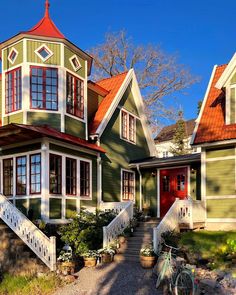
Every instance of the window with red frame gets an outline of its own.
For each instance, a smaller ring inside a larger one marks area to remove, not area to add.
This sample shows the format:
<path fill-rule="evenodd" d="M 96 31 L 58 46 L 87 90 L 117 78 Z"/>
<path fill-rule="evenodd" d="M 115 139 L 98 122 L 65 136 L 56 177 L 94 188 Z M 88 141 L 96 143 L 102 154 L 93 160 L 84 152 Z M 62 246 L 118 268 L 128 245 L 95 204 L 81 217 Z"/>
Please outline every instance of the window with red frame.
<path fill-rule="evenodd" d="M 16 194 L 19 195 L 26 195 L 26 188 L 27 170 L 27 161 L 26 156 L 16 157 Z"/>
<path fill-rule="evenodd" d="M 62 177 L 62 157 L 57 155 L 51 154 L 50 155 L 50 169 L 49 174 L 50 192 L 52 194 L 61 194 L 62 190 L 62 185 L 61 181 Z"/>
<path fill-rule="evenodd" d="M 135 179 L 134 172 L 122 171 L 122 199 L 125 200 L 134 200 L 135 183 Z"/>
<path fill-rule="evenodd" d="M 67 74 L 67 113 L 73 115 L 82 119 L 84 118 L 84 83 L 83 81 L 68 73 Z"/>
<path fill-rule="evenodd" d="M 6 196 L 12 196 L 13 194 L 13 159 L 11 158 L 7 159 L 4 159 L 3 162 L 3 194 Z"/>
<path fill-rule="evenodd" d="M 121 117 L 122 117 L 121 134 L 122 132 L 121 136 L 122 138 L 132 142 L 134 143 L 135 141 L 135 131 L 136 125 L 135 127 L 136 122 L 135 117 L 130 114 L 122 110 Z"/>
<path fill-rule="evenodd" d="M 89 197 L 90 195 L 90 162 L 80 161 L 80 196 L 83 197 Z"/>
<path fill-rule="evenodd" d="M 56 111 L 58 108 L 58 70 L 54 68 L 35 67 L 31 67 L 31 108 L 34 109 L 39 109 L 52 110 Z"/>
<path fill-rule="evenodd" d="M 41 192 L 41 155 L 39 154 L 35 154 L 30 156 L 30 194 L 40 194 Z"/>
<path fill-rule="evenodd" d="M 8 113 L 16 111 L 21 109 L 22 107 L 22 94 L 21 83 L 22 85 L 21 78 L 22 80 L 21 73 L 21 68 L 19 68 L 6 73 L 6 91 L 5 89 L 6 97 L 6 105 L 5 109 L 6 113 Z"/>
<path fill-rule="evenodd" d="M 76 159 L 66 158 L 66 194 L 69 195 L 76 195 Z"/>

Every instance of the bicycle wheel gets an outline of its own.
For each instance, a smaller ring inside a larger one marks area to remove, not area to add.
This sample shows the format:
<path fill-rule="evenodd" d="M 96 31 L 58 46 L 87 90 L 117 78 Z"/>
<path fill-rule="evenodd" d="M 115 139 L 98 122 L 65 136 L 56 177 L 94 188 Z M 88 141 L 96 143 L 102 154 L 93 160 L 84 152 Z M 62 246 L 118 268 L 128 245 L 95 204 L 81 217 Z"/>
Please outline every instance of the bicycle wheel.
<path fill-rule="evenodd" d="M 174 292 L 175 295 L 194 295 L 194 282 L 192 274 L 188 271 L 186 270 L 182 270 L 177 276 L 175 281 Z"/>

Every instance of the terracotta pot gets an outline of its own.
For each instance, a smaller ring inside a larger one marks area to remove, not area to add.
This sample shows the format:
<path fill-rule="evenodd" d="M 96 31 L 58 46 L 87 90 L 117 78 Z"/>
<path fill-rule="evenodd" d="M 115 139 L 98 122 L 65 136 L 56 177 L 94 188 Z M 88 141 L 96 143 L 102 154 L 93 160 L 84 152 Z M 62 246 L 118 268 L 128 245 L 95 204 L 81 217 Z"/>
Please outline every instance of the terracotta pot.
<path fill-rule="evenodd" d="M 120 236 L 118 237 L 119 241 L 120 244 L 124 244 L 126 242 L 126 238 L 124 236 Z"/>
<path fill-rule="evenodd" d="M 140 261 L 141 265 L 144 269 L 148 269 L 153 268 L 156 263 L 157 259 L 157 257 L 155 256 L 150 256 L 152 257 L 146 256 L 140 256 Z"/>
<path fill-rule="evenodd" d="M 84 266 L 87 267 L 95 267 L 97 263 L 97 258 L 91 257 L 85 257 L 83 258 L 84 262 Z"/>
<path fill-rule="evenodd" d="M 109 254 L 103 254 L 101 255 L 102 259 L 102 263 L 111 263 L 113 260 L 113 256 Z"/>
<path fill-rule="evenodd" d="M 62 262 L 61 264 L 60 262 L 59 269 L 62 273 L 64 275 L 69 275 L 74 274 L 75 270 L 75 262 Z"/>

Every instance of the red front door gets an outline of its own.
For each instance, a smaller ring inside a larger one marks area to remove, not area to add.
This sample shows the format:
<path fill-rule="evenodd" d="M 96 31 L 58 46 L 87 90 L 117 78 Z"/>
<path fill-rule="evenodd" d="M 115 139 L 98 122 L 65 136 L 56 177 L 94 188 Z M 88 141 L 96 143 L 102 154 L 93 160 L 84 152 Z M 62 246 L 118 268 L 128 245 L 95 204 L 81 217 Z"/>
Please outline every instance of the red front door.
<path fill-rule="evenodd" d="M 178 168 L 174 169 L 170 169 L 162 170 L 160 172 L 160 213 L 162 218 L 167 212 L 171 206 L 174 202 L 176 198 L 183 199 L 187 197 L 187 189 L 188 185 L 187 178 L 188 180 L 187 173 L 187 168 Z"/>

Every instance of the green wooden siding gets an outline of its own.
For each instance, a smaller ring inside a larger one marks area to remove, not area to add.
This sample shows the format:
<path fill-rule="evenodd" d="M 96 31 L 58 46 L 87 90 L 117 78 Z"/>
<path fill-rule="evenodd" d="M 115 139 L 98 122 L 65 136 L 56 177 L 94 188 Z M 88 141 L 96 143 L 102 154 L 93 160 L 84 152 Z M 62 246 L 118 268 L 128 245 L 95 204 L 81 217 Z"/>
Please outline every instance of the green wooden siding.
<path fill-rule="evenodd" d="M 27 112 L 27 124 L 32 125 L 47 125 L 60 131 L 61 129 L 61 116 L 60 114 L 48 113 L 46 111 L 44 112 Z"/>
<path fill-rule="evenodd" d="M 235 154 L 235 147 L 230 146 L 230 147 L 219 148 L 215 149 L 207 150 L 206 153 L 206 158 L 215 158 L 219 157 L 234 156 Z"/>
<path fill-rule="evenodd" d="M 101 146 L 105 149 L 107 153 L 102 156 L 103 163 L 103 167 L 102 171 L 103 175 L 103 197 L 102 195 L 104 201 L 121 201 L 121 168 L 129 169 L 129 162 L 138 159 L 144 158 L 150 156 L 148 147 L 142 127 L 140 120 L 136 119 L 136 145 L 133 144 L 120 139 L 120 110 L 121 109 L 117 108 L 114 113 L 106 128 L 101 137 Z M 121 108 L 124 105 L 132 105 L 134 102 L 127 102 L 127 100 L 133 100 L 132 96 L 125 94 L 120 104 Z M 137 186 L 136 197 L 138 194 L 138 180 L 136 182 Z"/>
<path fill-rule="evenodd" d="M 131 91 L 131 86 L 129 86 L 126 91 L 119 105 L 128 111 L 137 116 L 139 116 L 137 108 L 134 100 L 133 95 Z"/>
<path fill-rule="evenodd" d="M 65 133 L 71 134 L 72 135 L 77 136 L 84 139 L 86 138 L 86 131 L 85 133 L 86 124 L 83 122 L 82 122 L 75 118 L 70 117 L 65 115 Z"/>
<path fill-rule="evenodd" d="M 232 78 L 230 82 L 231 85 L 236 83 L 236 73 L 235 73 Z"/>
<path fill-rule="evenodd" d="M 49 204 L 49 218 L 52 219 L 61 219 L 62 217 L 62 201 L 61 199 L 51 198 L 50 197 Z"/>
<path fill-rule="evenodd" d="M 10 70 L 11 68 L 16 66 L 22 63 L 23 61 L 23 41 L 16 44 L 5 49 L 3 52 L 4 70 Z M 12 48 L 16 49 L 17 52 L 18 50 L 18 55 L 14 63 L 12 64 L 8 59 L 9 53 L 11 52 Z"/>
<path fill-rule="evenodd" d="M 23 124 L 23 112 L 18 112 L 20 113 L 12 114 L 13 115 L 9 114 L 8 116 L 4 117 L 3 121 L 3 125 L 7 125 L 13 123 Z"/>
<path fill-rule="evenodd" d="M 149 170 L 142 171 L 142 178 L 143 198 L 143 205 L 146 204 L 149 206 L 150 206 L 150 212 L 151 216 L 157 216 L 157 182 L 156 169 L 147 169 Z M 152 176 L 152 172 L 155 172 L 155 176 Z"/>
<path fill-rule="evenodd" d="M 79 60 L 82 67 L 76 72 L 72 66 L 70 62 L 70 58 L 75 55 L 75 53 L 67 47 L 65 47 L 65 57 L 64 61 L 65 67 L 66 68 L 74 72 L 80 76 L 84 78 L 85 78 L 85 62 L 80 56 L 76 55 Z"/>
<path fill-rule="evenodd" d="M 87 109 L 88 113 L 88 122 L 92 122 L 91 121 L 93 118 L 98 108 L 99 100 L 99 95 L 95 92 L 89 89 L 88 90 L 88 111 Z"/>
<path fill-rule="evenodd" d="M 48 42 L 43 42 L 35 41 L 29 40 L 31 41 L 27 41 L 27 61 L 31 63 L 36 63 L 48 65 L 60 65 L 61 59 L 61 49 L 59 44 L 56 44 Z M 39 47 L 43 45 L 44 43 L 53 53 L 53 54 L 50 58 L 43 62 L 41 59 L 35 52 Z"/>
<path fill-rule="evenodd" d="M 230 160 L 225 160 L 209 162 L 206 163 L 206 195 L 209 196 L 235 195 L 235 161 L 234 159 Z"/>
<path fill-rule="evenodd" d="M 73 217 L 75 212 L 77 212 L 76 201 L 76 200 L 71 199 L 67 199 L 66 202 L 66 218 L 68 219 Z"/>
<path fill-rule="evenodd" d="M 235 218 L 236 216 L 236 198 L 231 199 L 229 198 L 223 198 L 225 199 L 221 199 L 207 200 L 207 217 L 210 218 Z"/>
<path fill-rule="evenodd" d="M 236 104 L 235 97 L 235 90 L 234 88 L 230 90 L 230 123 L 233 124 L 235 123 L 235 102 Z"/>

